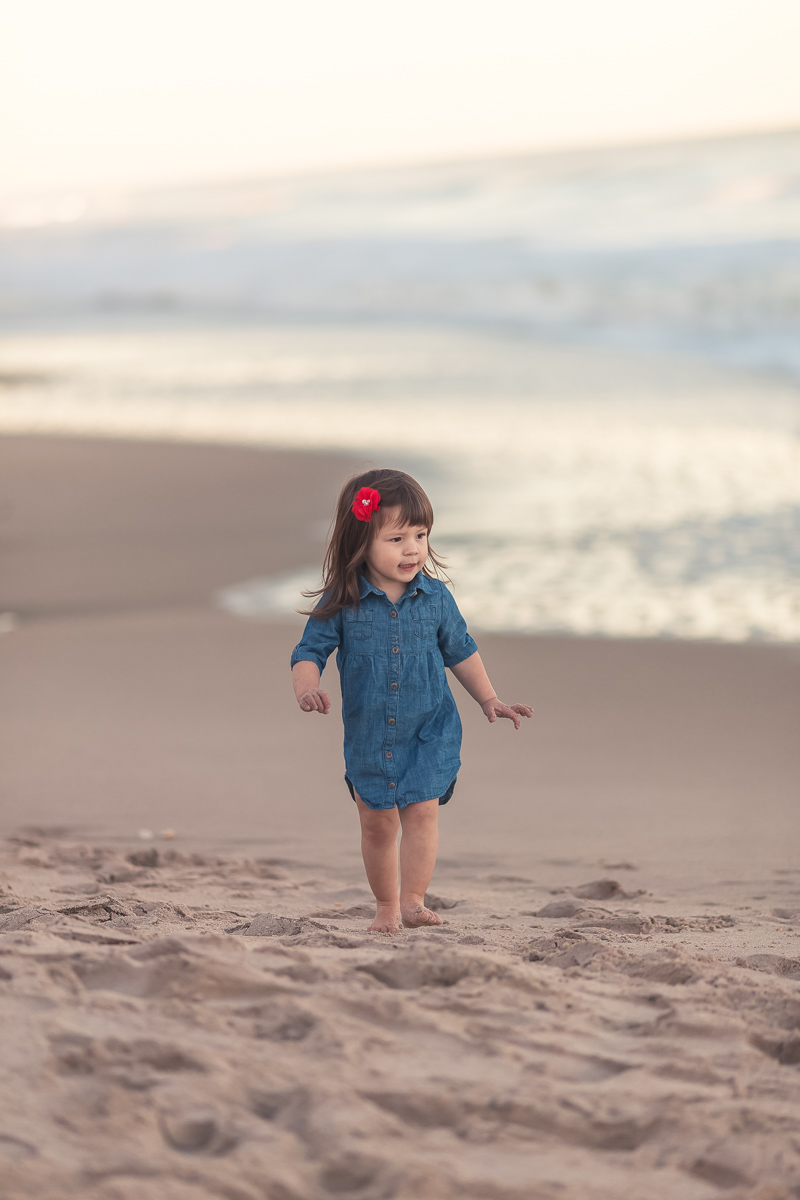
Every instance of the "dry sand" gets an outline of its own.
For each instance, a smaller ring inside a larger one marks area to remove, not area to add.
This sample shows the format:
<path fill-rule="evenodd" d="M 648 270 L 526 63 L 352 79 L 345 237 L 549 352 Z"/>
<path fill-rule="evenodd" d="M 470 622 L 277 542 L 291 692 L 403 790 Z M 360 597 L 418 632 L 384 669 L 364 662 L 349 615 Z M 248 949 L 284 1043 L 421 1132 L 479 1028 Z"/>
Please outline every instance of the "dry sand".
<path fill-rule="evenodd" d="M 0 959 L 4 1020 L 1 1153 L 5 1159 L 4 1197 L 158 1200 L 212 1196 L 231 1198 L 536 1197 L 616 1198 L 797 1197 L 800 1180 L 800 896 L 797 877 L 764 881 L 762 897 L 729 913 L 650 893 L 646 873 L 628 868 L 588 881 L 567 868 L 532 871 L 530 879 L 450 867 L 446 895 L 432 901 L 447 921 L 440 929 L 407 931 L 389 939 L 366 935 L 370 896 L 359 879 L 278 857 L 229 858 L 185 852 L 162 840 L 131 849 L 78 843 L 29 831 L 4 845 Z"/>
<path fill-rule="evenodd" d="M 340 725 L 293 708 L 286 657 L 299 628 L 290 622 L 243 622 L 211 608 L 208 595 L 218 586 L 314 561 L 331 491 L 351 464 L 343 459 L 205 447 L 1 438 L 3 607 L 21 615 L 1 644 L 3 782 L 0 947 L 3 1040 L 0 1136 L 0 1197 L 99 1200 L 269 1200 L 494 1198 L 795 1200 L 800 1194 L 800 871 L 797 859 L 800 657 L 796 649 L 480 637 L 481 650 L 502 696 L 537 706 L 530 728 L 488 727 L 465 701 L 465 766 L 453 800 L 442 813 L 442 855 L 431 890 L 446 924 L 385 939 L 366 934 L 370 902 L 358 855 L 355 814 L 341 778 Z"/>

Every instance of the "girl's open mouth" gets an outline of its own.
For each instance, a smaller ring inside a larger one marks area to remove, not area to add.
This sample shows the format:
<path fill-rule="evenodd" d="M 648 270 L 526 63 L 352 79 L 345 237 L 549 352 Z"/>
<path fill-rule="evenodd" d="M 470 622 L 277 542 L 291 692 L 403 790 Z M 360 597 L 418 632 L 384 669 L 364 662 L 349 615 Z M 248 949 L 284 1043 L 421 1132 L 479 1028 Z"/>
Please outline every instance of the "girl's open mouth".
<path fill-rule="evenodd" d="M 408 571 L 417 570 L 417 563 L 411 564 L 401 564 L 400 567 L 401 570 Z"/>

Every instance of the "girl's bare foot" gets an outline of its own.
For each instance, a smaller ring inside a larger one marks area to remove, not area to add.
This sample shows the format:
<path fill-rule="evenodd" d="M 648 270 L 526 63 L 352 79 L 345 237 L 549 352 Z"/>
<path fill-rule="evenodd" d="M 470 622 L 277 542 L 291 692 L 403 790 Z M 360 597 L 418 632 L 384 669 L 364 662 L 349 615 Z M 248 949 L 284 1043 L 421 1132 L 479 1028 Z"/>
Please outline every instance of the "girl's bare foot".
<path fill-rule="evenodd" d="M 400 911 L 397 905 L 378 903 L 375 917 L 367 931 L 388 934 L 395 934 L 400 932 L 402 925 L 402 919 Z"/>
<path fill-rule="evenodd" d="M 403 924 L 407 927 L 436 926 L 444 924 L 442 918 L 419 902 L 409 902 L 405 903 L 401 902 L 401 913 Z"/>

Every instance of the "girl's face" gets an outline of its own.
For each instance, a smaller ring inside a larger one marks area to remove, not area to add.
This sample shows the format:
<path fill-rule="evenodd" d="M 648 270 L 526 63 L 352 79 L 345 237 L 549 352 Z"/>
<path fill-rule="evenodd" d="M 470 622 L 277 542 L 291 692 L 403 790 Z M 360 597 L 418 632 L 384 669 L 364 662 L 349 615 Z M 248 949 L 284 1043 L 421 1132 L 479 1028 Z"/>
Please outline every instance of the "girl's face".
<path fill-rule="evenodd" d="M 398 507 L 385 509 L 383 523 L 373 536 L 366 554 L 369 580 L 384 592 L 397 591 L 397 584 L 401 582 L 404 587 L 424 565 L 428 557 L 428 531 L 426 526 L 412 526 L 399 523 L 400 511 Z"/>

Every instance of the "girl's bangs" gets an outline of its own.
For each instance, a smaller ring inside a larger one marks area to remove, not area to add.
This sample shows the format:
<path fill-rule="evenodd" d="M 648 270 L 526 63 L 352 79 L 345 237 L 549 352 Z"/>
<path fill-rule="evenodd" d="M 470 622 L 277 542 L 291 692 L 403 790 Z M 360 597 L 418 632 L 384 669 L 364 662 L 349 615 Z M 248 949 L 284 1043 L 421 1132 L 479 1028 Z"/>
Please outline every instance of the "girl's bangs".
<path fill-rule="evenodd" d="M 400 525 L 422 526 L 430 530 L 433 524 L 433 510 L 429 499 L 421 489 L 401 487 L 396 495 L 392 496 L 391 492 L 384 495 L 381 505 L 375 512 L 375 516 L 380 518 L 378 525 L 379 528 L 385 521 L 384 510 L 391 508 L 400 507 Z"/>

